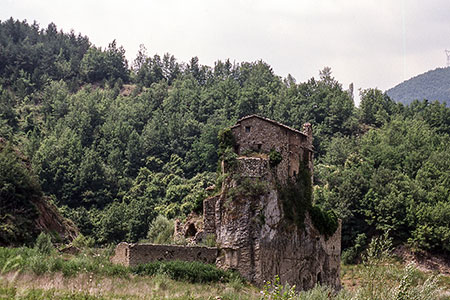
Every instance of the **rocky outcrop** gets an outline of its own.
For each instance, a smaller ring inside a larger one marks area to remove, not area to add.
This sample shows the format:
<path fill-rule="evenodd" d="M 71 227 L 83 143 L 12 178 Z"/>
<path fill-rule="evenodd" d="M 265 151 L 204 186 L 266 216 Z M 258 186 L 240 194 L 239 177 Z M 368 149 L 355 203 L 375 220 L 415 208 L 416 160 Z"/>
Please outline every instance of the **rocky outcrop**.
<path fill-rule="evenodd" d="M 47 197 L 42 197 L 33 201 L 33 203 L 36 208 L 38 212 L 38 216 L 35 220 L 36 228 L 40 231 L 55 233 L 57 233 L 63 241 L 70 242 L 77 237 L 79 233 L 78 229 L 72 221 L 62 216 L 55 205 L 51 203 Z"/>
<path fill-rule="evenodd" d="M 261 172 L 266 175 L 263 179 L 257 178 L 247 178 L 249 186 L 265 184 L 265 190 L 255 195 L 246 194 L 229 197 L 238 186 L 243 184 L 233 179 L 225 180 L 221 195 L 215 204 L 215 216 L 216 238 L 217 245 L 220 250 L 217 265 L 223 268 L 237 270 L 248 280 L 258 285 L 262 285 L 267 280 L 272 280 L 275 275 L 279 275 L 281 281 L 294 285 L 300 290 L 312 288 L 316 283 L 325 284 L 336 289 L 340 289 L 340 248 L 341 230 L 340 226 L 330 238 L 321 234 L 314 226 L 308 213 L 305 215 L 304 227 L 300 228 L 285 218 L 282 204 L 279 198 L 276 184 L 269 172 Z"/>

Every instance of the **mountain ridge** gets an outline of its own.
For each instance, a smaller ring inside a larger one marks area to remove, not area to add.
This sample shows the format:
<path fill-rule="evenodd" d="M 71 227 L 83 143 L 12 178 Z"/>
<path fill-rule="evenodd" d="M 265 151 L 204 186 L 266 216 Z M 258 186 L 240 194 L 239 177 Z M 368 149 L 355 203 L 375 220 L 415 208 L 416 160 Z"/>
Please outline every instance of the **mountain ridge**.
<path fill-rule="evenodd" d="M 387 95 L 397 102 L 400 102 L 404 104 L 409 104 L 415 100 L 425 100 L 433 101 L 437 100 L 442 103 L 446 103 L 447 107 L 450 103 L 450 67 L 446 67 L 442 68 L 437 68 L 418 75 L 406 80 L 390 89 L 386 90 Z"/>

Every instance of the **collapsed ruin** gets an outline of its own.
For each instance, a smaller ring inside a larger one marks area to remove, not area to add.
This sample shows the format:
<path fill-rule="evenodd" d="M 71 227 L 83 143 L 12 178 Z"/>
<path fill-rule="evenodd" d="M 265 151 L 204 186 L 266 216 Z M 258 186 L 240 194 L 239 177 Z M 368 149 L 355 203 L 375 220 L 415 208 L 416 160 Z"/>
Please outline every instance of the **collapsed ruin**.
<path fill-rule="evenodd" d="M 113 261 L 127 265 L 133 265 L 154 260 L 198 260 L 204 262 L 214 262 L 219 268 L 235 270 L 252 283 L 260 285 L 278 275 L 282 283 L 294 285 L 300 290 L 308 289 L 319 283 L 336 289 L 340 289 L 341 224 L 336 218 L 326 218 L 312 208 L 311 197 L 312 192 L 313 160 L 312 129 L 309 123 L 304 124 L 302 132 L 272 120 L 255 115 L 251 115 L 241 119 L 233 126 L 224 132 L 221 141 L 222 161 L 221 191 L 203 201 L 203 221 L 201 225 L 188 221 L 184 225 L 178 224 L 177 234 L 181 234 L 197 242 L 213 237 L 216 243 L 216 248 L 185 246 L 134 244 L 121 243 L 117 248 Z"/>

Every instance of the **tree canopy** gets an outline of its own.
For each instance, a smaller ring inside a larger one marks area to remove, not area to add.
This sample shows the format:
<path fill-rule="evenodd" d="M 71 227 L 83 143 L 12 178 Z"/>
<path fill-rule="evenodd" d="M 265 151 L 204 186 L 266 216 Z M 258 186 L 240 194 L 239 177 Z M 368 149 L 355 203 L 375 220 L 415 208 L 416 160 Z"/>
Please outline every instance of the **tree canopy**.
<path fill-rule="evenodd" d="M 395 103 L 389 96 L 377 89 L 362 90 L 360 108 L 354 106 L 352 91 L 346 91 L 332 75 L 331 69 L 326 67 L 314 78 L 298 83 L 290 74 L 286 79 L 276 75 L 268 64 L 262 61 L 234 63 L 219 60 L 212 66 L 202 65 L 196 56 L 186 63 L 180 62 L 171 54 L 149 56 L 142 45 L 130 69 L 123 49 L 114 40 L 107 49 L 96 48 L 86 37 L 60 31 L 51 23 L 46 30 L 37 25 L 10 19 L 0 23 L 0 137 L 19 148 L 30 158 L 32 171 L 26 171 L 10 152 L 3 149 L 0 156 L 2 201 L 3 206 L 19 202 L 40 190 L 53 198 L 60 209 L 77 224 L 84 235 L 95 237 L 98 244 L 146 238 L 149 227 L 158 215 L 181 218 L 193 210 L 201 210 L 201 202 L 208 194 L 205 189 L 216 181 L 219 142 L 217 133 L 247 114 L 259 114 L 299 129 L 308 121 L 313 125 L 315 160 L 314 203 L 334 210 L 343 221 L 343 245 L 350 248 L 361 233 L 370 236 L 388 230 L 397 241 L 422 249 L 450 252 L 450 158 L 448 153 L 450 128 L 450 109 L 437 102 L 415 101 L 408 105 Z"/>

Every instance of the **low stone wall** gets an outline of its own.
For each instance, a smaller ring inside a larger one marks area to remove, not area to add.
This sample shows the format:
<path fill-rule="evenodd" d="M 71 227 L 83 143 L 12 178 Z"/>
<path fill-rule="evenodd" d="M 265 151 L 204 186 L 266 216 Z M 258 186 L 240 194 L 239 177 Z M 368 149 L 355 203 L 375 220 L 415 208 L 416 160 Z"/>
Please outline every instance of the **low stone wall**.
<path fill-rule="evenodd" d="M 116 247 L 115 254 L 111 260 L 114 263 L 121 264 L 127 266 L 133 266 L 154 261 L 166 261 L 171 260 L 192 261 L 196 261 L 210 264 L 214 264 L 216 260 L 218 252 L 217 248 L 208 247 L 192 246 L 166 245 L 144 244 L 131 244 L 123 242 Z"/>

